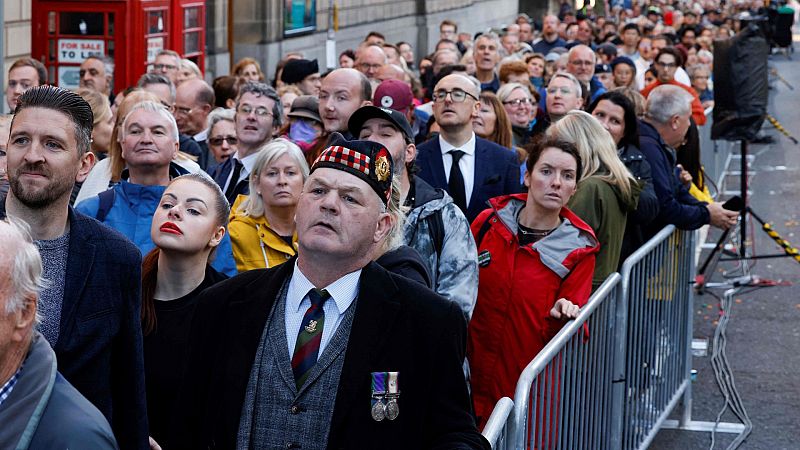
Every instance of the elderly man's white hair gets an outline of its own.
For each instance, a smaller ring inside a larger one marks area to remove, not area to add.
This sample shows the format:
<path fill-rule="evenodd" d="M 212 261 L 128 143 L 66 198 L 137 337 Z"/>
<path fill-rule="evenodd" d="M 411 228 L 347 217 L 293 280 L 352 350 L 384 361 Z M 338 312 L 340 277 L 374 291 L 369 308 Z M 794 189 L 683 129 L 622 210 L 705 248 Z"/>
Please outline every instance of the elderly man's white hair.
<path fill-rule="evenodd" d="M 652 90 L 647 99 L 645 117 L 651 121 L 660 124 L 667 124 L 674 115 L 683 115 L 691 113 L 691 104 L 693 97 L 686 91 L 682 87 L 670 85 L 661 85 Z"/>
<path fill-rule="evenodd" d="M 133 106 L 126 116 L 123 122 L 122 133 L 123 138 L 127 135 L 127 127 L 130 119 L 135 111 L 142 110 L 160 115 L 169 122 L 169 127 L 170 135 L 177 143 L 179 140 L 179 135 L 177 123 L 174 117 L 164 105 L 153 101 L 143 101 Z"/>
<path fill-rule="evenodd" d="M 564 71 L 558 71 L 551 77 L 550 81 L 557 78 L 563 78 L 568 80 L 575 85 L 576 92 L 578 97 L 583 97 L 583 86 L 579 80 L 572 74 L 568 72 Z"/>
<path fill-rule="evenodd" d="M 10 296 L 6 302 L 4 314 L 13 314 L 23 309 L 26 305 L 26 299 L 32 296 L 37 298 L 42 289 L 46 287 L 46 283 L 42 276 L 43 269 L 40 254 L 32 239 L 28 226 L 24 222 L 11 218 L 0 220 L 0 246 L 3 250 L 3 256 L 0 256 L 0 271 L 6 272 L 9 277 L 11 284 Z M 37 323 L 39 322 L 37 313 Z"/>

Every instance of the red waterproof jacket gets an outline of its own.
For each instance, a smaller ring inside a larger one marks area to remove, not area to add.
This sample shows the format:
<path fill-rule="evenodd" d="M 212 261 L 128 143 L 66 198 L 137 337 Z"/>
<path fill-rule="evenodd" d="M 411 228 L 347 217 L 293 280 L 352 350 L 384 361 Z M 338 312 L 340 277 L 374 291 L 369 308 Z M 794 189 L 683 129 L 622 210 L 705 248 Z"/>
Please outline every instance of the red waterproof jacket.
<path fill-rule="evenodd" d="M 527 193 L 497 197 L 490 200 L 491 208 L 482 212 L 472 224 L 472 232 L 478 242 L 482 225 L 489 219 L 491 225 L 480 238 L 477 248 L 480 262 L 478 300 L 469 326 L 468 355 L 471 372 L 471 385 L 475 411 L 481 427 L 485 424 L 497 401 L 504 396 L 513 398 L 518 378 L 523 370 L 563 325 L 563 321 L 550 318 L 549 313 L 557 299 L 566 298 L 580 306 L 585 305 L 590 295 L 596 253 L 600 247 L 592 229 L 565 206 L 561 212 L 562 223 L 551 234 L 529 246 L 521 247 L 517 238 L 517 218 L 527 199 Z"/>

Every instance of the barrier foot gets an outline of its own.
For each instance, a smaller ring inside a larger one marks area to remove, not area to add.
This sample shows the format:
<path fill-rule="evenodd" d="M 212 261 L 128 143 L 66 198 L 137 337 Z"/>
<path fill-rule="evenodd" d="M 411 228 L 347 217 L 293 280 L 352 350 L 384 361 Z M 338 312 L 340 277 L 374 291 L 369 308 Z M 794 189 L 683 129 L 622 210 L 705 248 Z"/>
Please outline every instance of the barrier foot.
<path fill-rule="evenodd" d="M 662 429 L 676 429 L 689 431 L 708 432 L 714 431 L 716 425 L 716 432 L 721 433 L 729 433 L 738 434 L 743 432 L 745 428 L 744 424 L 736 423 L 721 422 L 717 424 L 713 422 L 701 421 L 691 421 L 681 427 L 679 420 L 667 420 L 663 422 Z"/>

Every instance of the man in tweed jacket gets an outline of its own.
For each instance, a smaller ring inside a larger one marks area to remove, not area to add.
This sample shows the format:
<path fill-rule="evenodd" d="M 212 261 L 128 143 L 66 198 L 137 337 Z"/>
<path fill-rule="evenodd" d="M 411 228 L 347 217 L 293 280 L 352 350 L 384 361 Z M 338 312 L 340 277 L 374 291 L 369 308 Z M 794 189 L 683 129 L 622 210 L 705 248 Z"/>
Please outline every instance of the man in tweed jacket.
<path fill-rule="evenodd" d="M 369 258 L 393 229 L 397 204 L 391 204 L 391 155 L 381 144 L 364 141 L 347 141 L 335 133 L 329 146 L 317 160 L 301 194 L 296 217 L 299 247 L 297 258 L 275 268 L 247 272 L 208 289 L 199 297 L 190 338 L 192 345 L 173 436 L 169 448 L 200 448 L 407 449 L 411 448 L 488 449 L 488 443 L 479 435 L 470 412 L 468 394 L 461 367 L 465 352 L 466 322 L 460 307 L 416 283 L 382 269 Z M 318 357 L 306 376 L 298 379 L 296 361 L 300 337 L 317 325 L 295 319 L 305 311 L 309 314 L 313 294 L 307 287 L 323 288 L 332 297 L 323 303 L 324 317 Z M 392 388 L 376 388 L 375 374 L 395 373 L 395 395 L 379 405 L 375 399 Z M 395 399 L 393 414 L 387 402 Z"/>

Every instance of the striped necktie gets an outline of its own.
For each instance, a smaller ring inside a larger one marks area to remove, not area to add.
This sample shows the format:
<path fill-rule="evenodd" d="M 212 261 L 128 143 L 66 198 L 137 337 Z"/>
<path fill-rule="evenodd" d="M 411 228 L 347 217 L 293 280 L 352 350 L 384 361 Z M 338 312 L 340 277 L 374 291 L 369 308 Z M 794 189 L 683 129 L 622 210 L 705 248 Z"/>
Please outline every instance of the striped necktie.
<path fill-rule="evenodd" d="M 306 296 L 311 300 L 311 305 L 306 312 L 301 323 L 291 363 L 298 391 L 303 386 L 311 370 L 316 363 L 318 358 L 324 325 L 325 317 L 323 308 L 325 301 L 331 297 L 329 293 L 325 290 L 311 289 Z"/>

